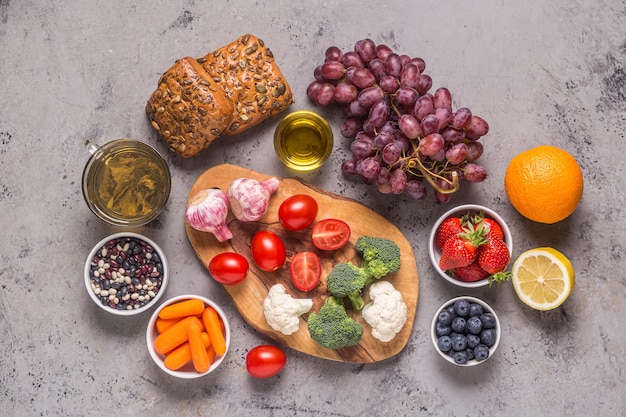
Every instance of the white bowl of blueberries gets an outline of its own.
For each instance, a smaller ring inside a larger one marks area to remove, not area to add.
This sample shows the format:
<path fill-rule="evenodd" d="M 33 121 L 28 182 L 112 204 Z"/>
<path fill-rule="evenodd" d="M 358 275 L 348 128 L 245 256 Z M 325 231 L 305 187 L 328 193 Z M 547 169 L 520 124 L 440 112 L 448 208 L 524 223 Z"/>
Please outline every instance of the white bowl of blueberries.
<path fill-rule="evenodd" d="M 500 342 L 501 330 L 499 320 L 493 309 L 486 303 L 478 298 L 467 296 L 461 296 L 448 301 L 441 306 L 434 315 L 431 328 L 431 337 L 435 348 L 442 358 L 451 363 L 460 366 L 474 366 L 482 363 L 493 356 Z"/>

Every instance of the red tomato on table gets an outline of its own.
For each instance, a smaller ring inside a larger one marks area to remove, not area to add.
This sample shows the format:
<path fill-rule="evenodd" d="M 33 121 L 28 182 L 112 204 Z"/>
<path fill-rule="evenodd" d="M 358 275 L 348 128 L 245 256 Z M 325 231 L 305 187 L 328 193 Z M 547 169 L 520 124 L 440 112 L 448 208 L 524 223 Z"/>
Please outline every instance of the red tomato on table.
<path fill-rule="evenodd" d="M 298 252 L 293 257 L 290 266 L 290 277 L 295 287 L 302 291 L 309 291 L 315 288 L 321 280 L 322 268 L 320 259 L 317 254 L 310 252 Z"/>
<path fill-rule="evenodd" d="M 256 233 L 252 240 L 252 255 L 255 262 L 259 268 L 265 271 L 270 272 L 274 271 L 281 267 L 284 263 L 286 258 L 286 253 L 284 244 L 279 236 L 268 230 L 263 230 Z"/>
<path fill-rule="evenodd" d="M 259 345 L 249 351 L 246 357 L 246 367 L 249 374 L 256 378 L 270 378 L 281 372 L 286 363 L 286 354 L 279 348 L 272 345 Z"/>
<path fill-rule="evenodd" d="M 225 285 L 234 285 L 240 283 L 246 278 L 249 268 L 249 264 L 246 258 L 238 253 L 229 252 L 225 252 L 217 255 L 210 260 L 208 267 L 209 271 L 212 277 L 218 282 Z"/>
<path fill-rule="evenodd" d="M 349 240 L 351 234 L 351 230 L 348 224 L 342 220 L 334 219 L 324 219 L 314 224 L 312 231 L 312 242 L 318 249 L 325 250 L 335 250 L 344 246 Z"/>
<path fill-rule="evenodd" d="M 296 194 L 286 199 L 279 207 L 278 215 L 280 221 L 286 229 L 293 231 L 298 231 L 304 229 L 312 224 L 318 212 L 318 204 L 314 198 L 305 194 Z"/>

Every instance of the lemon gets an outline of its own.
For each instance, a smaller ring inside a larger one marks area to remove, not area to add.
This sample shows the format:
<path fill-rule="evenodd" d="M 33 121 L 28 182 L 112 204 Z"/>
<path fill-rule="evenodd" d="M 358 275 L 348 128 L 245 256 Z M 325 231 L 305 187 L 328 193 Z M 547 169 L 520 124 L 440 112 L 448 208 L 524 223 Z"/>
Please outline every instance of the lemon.
<path fill-rule="evenodd" d="M 532 308 L 539 310 L 550 310 L 559 306 L 567 299 L 575 284 L 575 275 L 573 267 L 568 258 L 556 249 L 547 247 L 541 247 L 528 250 L 520 255 L 513 264 L 511 281 L 520 300 Z"/>

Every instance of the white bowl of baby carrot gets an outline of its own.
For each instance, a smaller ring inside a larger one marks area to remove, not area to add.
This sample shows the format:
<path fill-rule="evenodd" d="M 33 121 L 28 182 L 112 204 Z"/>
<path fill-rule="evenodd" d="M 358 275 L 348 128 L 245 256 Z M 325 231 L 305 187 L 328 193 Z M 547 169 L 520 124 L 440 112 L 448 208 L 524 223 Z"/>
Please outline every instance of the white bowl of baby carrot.
<path fill-rule="evenodd" d="M 222 309 L 213 301 L 199 295 L 181 295 L 168 300 L 158 307 L 151 316 L 148 326 L 146 336 L 148 349 L 153 360 L 162 370 L 171 375 L 180 378 L 189 379 L 201 377 L 208 374 L 217 368 L 222 362 L 228 350 L 230 342 L 230 331 L 228 322 Z"/>

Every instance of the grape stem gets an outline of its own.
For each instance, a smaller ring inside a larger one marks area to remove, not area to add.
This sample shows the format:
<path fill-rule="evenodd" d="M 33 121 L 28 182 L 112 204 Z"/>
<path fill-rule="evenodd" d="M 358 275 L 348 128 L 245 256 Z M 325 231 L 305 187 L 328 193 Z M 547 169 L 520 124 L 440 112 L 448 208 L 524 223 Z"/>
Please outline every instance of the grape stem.
<path fill-rule="evenodd" d="M 414 158 L 410 158 L 407 164 L 407 168 L 410 169 L 417 167 L 417 168 L 433 188 L 442 194 L 451 194 L 459 190 L 459 180 L 458 175 L 456 171 L 451 172 L 452 179 L 451 180 L 447 178 L 429 170 L 423 165 L 418 156 Z M 445 189 L 438 184 L 437 183 L 434 178 L 437 178 L 442 180 L 446 183 L 452 187 L 449 189 Z"/>
<path fill-rule="evenodd" d="M 432 171 L 425 167 L 418 157 L 410 157 L 407 163 L 407 167 L 409 170 L 416 167 L 433 188 L 442 194 L 451 194 L 459 190 L 459 180 L 457 172 L 453 171 L 451 173 L 452 178 L 451 180 Z M 451 189 L 444 189 L 436 182 L 434 178 L 440 179 L 450 185 Z M 393 101 L 390 106 L 399 118 L 402 114 Z M 417 154 L 417 149 L 414 149 L 414 154 Z"/>

